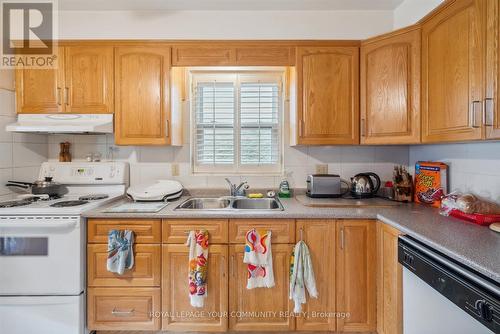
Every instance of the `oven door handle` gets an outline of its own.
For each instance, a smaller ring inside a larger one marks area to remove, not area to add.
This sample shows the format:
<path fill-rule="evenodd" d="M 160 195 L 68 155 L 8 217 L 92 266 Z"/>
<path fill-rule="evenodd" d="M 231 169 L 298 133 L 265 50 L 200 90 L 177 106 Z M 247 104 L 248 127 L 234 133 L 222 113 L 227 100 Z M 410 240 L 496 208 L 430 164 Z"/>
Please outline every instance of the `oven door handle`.
<path fill-rule="evenodd" d="M 77 221 L 54 222 L 16 222 L 15 220 L 11 221 L 4 221 L 0 220 L 0 229 L 5 228 L 39 228 L 48 229 L 67 228 L 71 228 L 76 227 Z"/>

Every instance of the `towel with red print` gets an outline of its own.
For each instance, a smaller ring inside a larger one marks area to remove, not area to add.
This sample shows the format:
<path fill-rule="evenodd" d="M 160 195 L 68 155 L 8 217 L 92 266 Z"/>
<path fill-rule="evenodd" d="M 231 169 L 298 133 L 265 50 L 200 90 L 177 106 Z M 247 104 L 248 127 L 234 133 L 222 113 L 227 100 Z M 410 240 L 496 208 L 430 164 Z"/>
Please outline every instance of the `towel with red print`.
<path fill-rule="evenodd" d="M 243 262 L 247 264 L 248 275 L 247 280 L 247 289 L 262 288 L 260 287 L 270 288 L 275 285 L 273 270 L 271 243 L 271 231 L 258 231 L 255 229 L 251 229 L 246 234 L 246 242 Z"/>
<path fill-rule="evenodd" d="M 204 307 L 204 301 L 207 295 L 207 282 L 208 248 L 209 244 L 208 237 L 208 232 L 205 230 L 201 230 L 197 231 L 190 231 L 186 244 L 189 248 L 189 271 L 188 276 L 190 304 L 194 307 Z"/>

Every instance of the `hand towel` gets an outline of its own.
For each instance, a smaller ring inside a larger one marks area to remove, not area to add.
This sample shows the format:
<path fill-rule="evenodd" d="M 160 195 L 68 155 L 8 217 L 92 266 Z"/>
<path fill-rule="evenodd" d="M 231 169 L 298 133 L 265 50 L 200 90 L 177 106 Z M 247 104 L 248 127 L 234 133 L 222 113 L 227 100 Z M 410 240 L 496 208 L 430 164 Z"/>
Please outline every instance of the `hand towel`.
<path fill-rule="evenodd" d="M 133 231 L 127 230 L 110 230 L 108 233 L 108 243 L 107 270 L 111 272 L 123 275 L 125 269 L 131 269 L 134 264 L 133 246 L 134 238 Z"/>
<path fill-rule="evenodd" d="M 189 270 L 188 277 L 190 304 L 194 307 L 203 307 L 207 292 L 208 248 L 209 244 L 208 237 L 208 231 L 204 230 L 194 231 L 190 231 L 186 244 L 189 248 Z"/>
<path fill-rule="evenodd" d="M 247 289 L 251 289 L 263 287 L 270 288 L 275 285 L 273 270 L 273 266 L 271 246 L 271 231 L 257 231 L 253 229 L 247 232 L 246 237 L 246 242 L 243 262 L 247 264 L 248 275 L 247 278 Z"/>
<path fill-rule="evenodd" d="M 305 289 L 307 288 L 310 297 L 314 298 L 318 298 L 318 294 L 310 253 L 308 247 L 304 241 L 299 241 L 295 246 L 292 255 L 290 269 L 290 285 L 289 298 L 294 300 L 294 313 L 300 313 L 302 309 L 302 304 L 306 304 L 306 296 Z"/>

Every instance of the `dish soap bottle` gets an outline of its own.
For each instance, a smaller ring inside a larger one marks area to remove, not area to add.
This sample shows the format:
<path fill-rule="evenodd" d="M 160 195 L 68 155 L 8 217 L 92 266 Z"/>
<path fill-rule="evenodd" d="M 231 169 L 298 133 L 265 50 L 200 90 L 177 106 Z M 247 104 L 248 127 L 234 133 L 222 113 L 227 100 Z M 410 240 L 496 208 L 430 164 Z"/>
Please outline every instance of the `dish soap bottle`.
<path fill-rule="evenodd" d="M 289 182 L 285 179 L 286 180 L 282 180 L 279 186 L 279 190 L 278 195 L 280 198 L 290 198 L 291 196 L 291 192 Z"/>

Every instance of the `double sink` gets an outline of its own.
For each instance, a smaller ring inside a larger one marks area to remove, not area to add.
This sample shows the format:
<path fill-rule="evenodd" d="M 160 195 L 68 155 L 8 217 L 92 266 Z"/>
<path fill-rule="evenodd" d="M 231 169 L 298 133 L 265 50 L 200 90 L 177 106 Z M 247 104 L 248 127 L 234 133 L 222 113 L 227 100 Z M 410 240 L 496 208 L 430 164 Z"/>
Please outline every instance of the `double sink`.
<path fill-rule="evenodd" d="M 175 208 L 175 210 L 222 210 L 239 211 L 243 210 L 262 211 L 283 211 L 284 209 L 280 201 L 275 198 L 255 198 L 257 199 L 242 197 L 224 196 L 226 197 L 212 198 L 192 198 L 188 199 Z"/>

